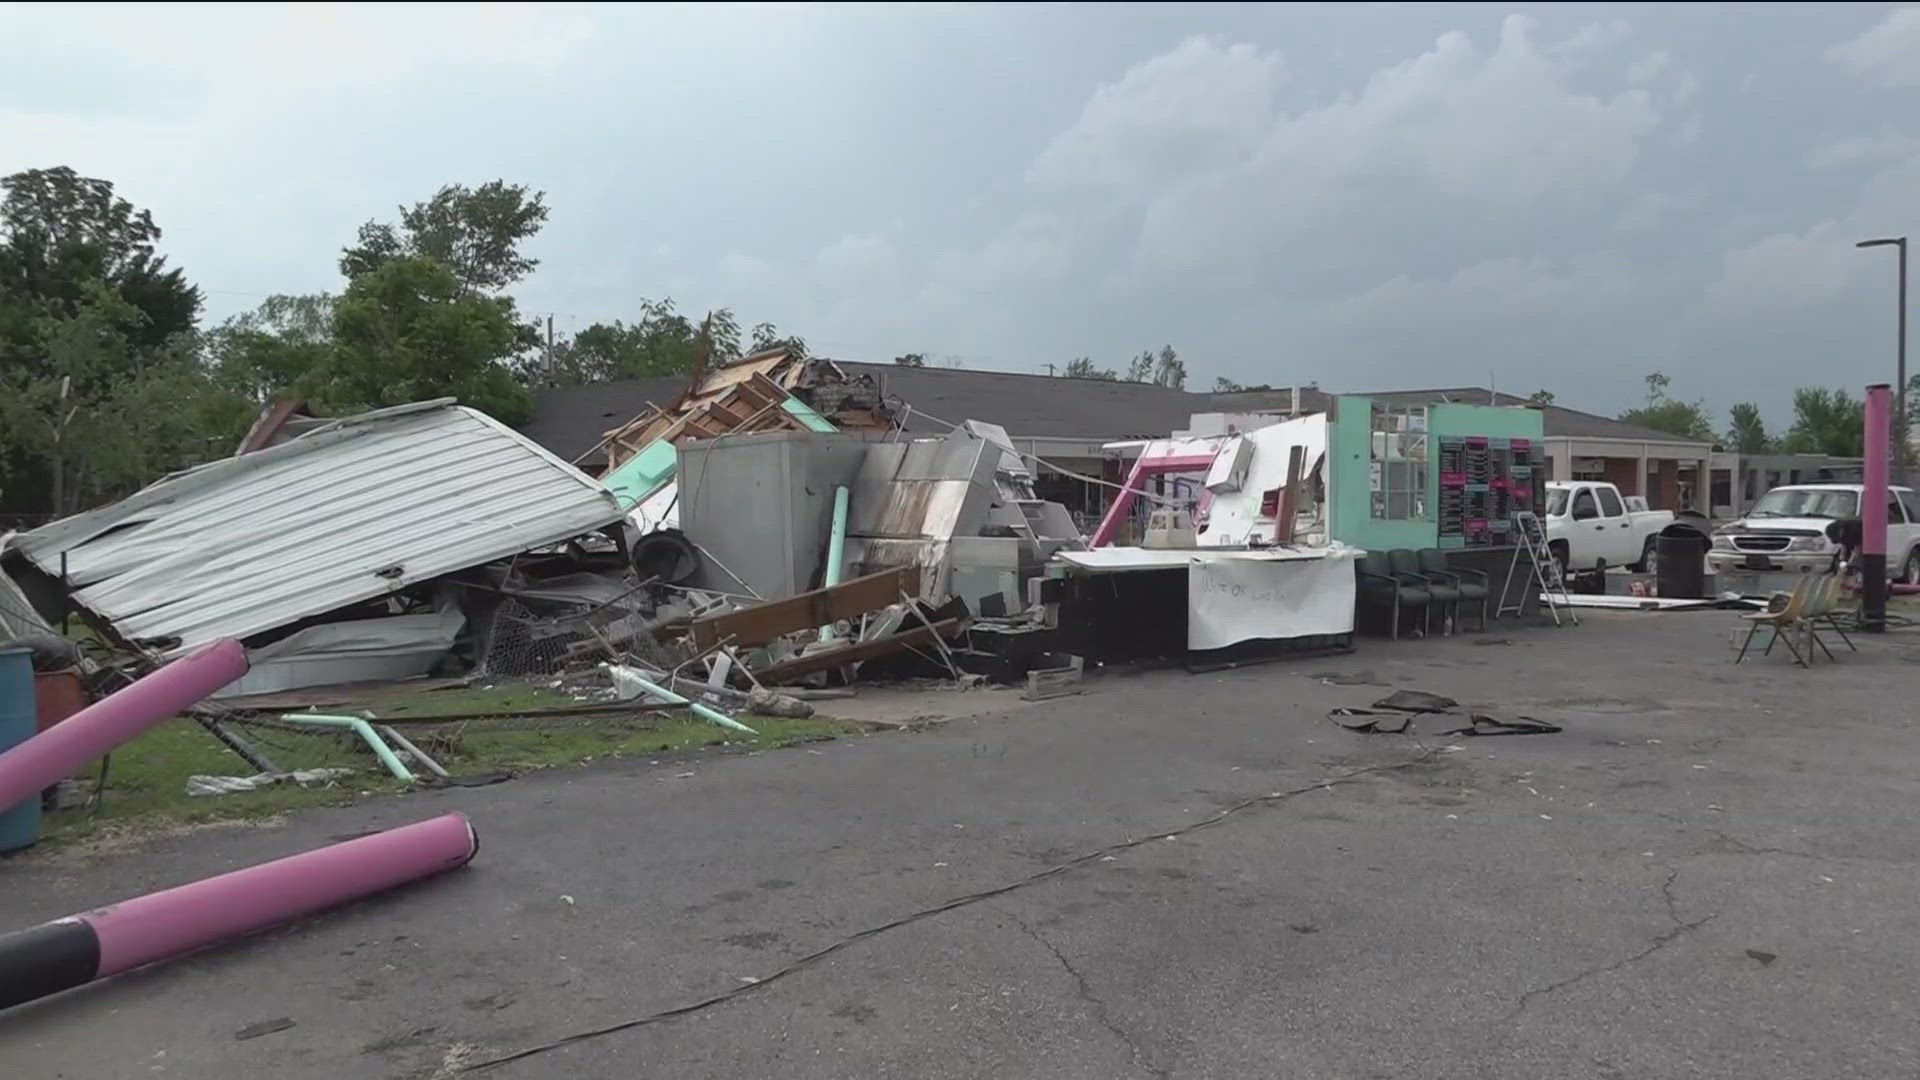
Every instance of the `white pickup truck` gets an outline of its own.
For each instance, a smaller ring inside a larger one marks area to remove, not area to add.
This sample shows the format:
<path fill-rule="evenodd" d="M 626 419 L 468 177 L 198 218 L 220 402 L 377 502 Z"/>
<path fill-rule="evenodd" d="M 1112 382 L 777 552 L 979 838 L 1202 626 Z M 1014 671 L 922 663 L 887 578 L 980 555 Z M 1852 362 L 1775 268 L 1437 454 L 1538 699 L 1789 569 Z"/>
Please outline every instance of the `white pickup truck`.
<path fill-rule="evenodd" d="M 1655 536 L 1674 521 L 1674 513 L 1631 508 L 1613 483 L 1586 481 L 1548 482 L 1545 529 L 1549 548 L 1564 570 L 1582 571 L 1600 566 L 1627 566 L 1635 570 L 1653 571 L 1655 560 Z"/>
<path fill-rule="evenodd" d="M 1819 572 L 1831 566 L 1836 546 L 1824 532 L 1833 521 L 1859 518 L 1862 485 L 1810 484 L 1774 488 L 1761 497 L 1744 518 L 1722 527 L 1714 536 L 1707 560 L 1716 573 L 1741 570 Z M 1887 514 L 1887 565 L 1891 578 L 1920 585 L 1920 501 L 1908 487 L 1890 487 Z"/>

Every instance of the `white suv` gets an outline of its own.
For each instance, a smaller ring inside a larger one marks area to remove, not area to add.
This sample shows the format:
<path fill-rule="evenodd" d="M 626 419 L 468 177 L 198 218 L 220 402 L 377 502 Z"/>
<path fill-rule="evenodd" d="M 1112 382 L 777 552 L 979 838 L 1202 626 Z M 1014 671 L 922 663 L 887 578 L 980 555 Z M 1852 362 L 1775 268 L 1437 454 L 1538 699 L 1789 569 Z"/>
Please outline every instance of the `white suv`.
<path fill-rule="evenodd" d="M 1824 531 L 1833 521 L 1860 517 L 1861 485 L 1811 484 L 1775 488 L 1762 497 L 1743 519 L 1722 527 L 1713 537 L 1708 563 L 1716 573 L 1742 570 L 1816 572 L 1830 567 L 1836 547 Z M 1909 583 L 1920 584 L 1920 501 L 1908 487 L 1889 487 L 1887 561 L 1890 577 Z"/>

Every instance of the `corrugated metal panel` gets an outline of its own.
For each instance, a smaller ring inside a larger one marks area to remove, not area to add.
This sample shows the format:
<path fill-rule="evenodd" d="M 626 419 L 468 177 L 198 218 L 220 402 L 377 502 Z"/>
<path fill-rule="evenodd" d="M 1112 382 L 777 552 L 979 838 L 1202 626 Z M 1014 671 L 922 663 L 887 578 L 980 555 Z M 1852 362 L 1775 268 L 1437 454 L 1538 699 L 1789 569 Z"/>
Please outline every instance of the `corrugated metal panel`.
<path fill-rule="evenodd" d="M 621 509 L 606 488 L 500 424 L 470 409 L 439 401 L 365 414 L 267 449 L 176 475 L 115 504 L 20 535 L 13 544 L 45 572 L 60 574 L 62 552 L 76 600 L 104 617 L 129 640 L 179 639 L 165 651 L 180 652 L 221 637 L 242 638 L 464 568 L 573 537 L 620 521 Z"/>

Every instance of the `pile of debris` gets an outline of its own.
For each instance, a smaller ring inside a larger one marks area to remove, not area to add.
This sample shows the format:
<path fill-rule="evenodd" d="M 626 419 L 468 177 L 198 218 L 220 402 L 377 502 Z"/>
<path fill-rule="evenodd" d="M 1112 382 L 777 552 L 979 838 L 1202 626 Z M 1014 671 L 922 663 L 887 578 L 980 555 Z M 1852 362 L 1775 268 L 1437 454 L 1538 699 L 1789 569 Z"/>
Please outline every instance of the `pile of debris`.
<path fill-rule="evenodd" d="M 1031 474 L 1003 430 L 970 422 L 944 439 L 903 440 L 873 380 L 776 350 L 697 374 L 674 406 L 651 409 L 604 436 L 607 472 L 597 480 L 480 413 L 442 399 L 325 421 L 296 416 L 282 404 L 270 408 L 235 456 L 168 477 L 122 501 L 0 540 L 0 578 L 52 621 L 78 616 L 104 641 L 145 665 L 174 658 L 226 637 L 247 647 L 249 672 L 219 693 L 235 699 L 329 685 L 468 675 L 492 679 L 545 678 L 611 664 L 712 690 L 712 700 L 773 702 L 768 687 L 850 680 L 866 666 L 900 658 L 903 671 L 959 674 L 970 621 L 1029 619 L 1028 586 L 1056 551 L 1083 545 L 1065 508 L 1034 497 Z"/>

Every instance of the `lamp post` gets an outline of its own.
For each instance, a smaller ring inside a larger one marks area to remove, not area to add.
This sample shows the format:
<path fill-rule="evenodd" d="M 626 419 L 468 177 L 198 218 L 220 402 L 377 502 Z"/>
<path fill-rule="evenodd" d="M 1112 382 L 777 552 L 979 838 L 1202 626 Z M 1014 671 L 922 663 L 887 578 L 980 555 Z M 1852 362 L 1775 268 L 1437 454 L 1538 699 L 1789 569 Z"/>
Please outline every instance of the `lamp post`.
<path fill-rule="evenodd" d="M 1897 370 L 1897 380 L 1894 385 L 1894 398 L 1893 429 L 1898 435 L 1901 444 L 1893 448 L 1893 460 L 1900 482 L 1906 482 L 1906 464 L 1911 434 L 1908 430 L 1907 391 L 1908 379 L 1906 358 L 1907 342 L 1907 255 L 1908 237 L 1868 239 L 1856 243 L 1857 248 L 1895 246 L 1898 252 Z"/>

